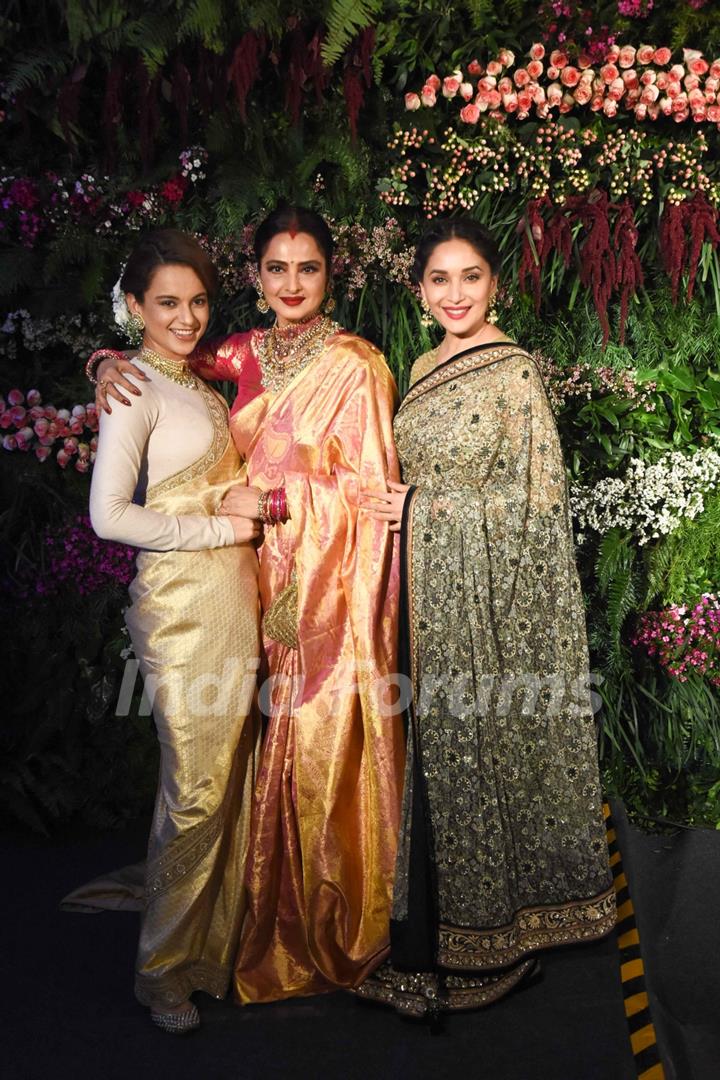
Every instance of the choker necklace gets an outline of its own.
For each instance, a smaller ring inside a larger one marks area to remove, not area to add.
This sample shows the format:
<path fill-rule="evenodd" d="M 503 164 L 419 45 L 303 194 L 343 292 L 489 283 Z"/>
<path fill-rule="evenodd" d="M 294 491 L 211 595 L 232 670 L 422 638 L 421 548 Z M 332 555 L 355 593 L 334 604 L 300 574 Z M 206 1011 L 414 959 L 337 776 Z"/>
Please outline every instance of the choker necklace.
<path fill-rule="evenodd" d="M 338 324 L 326 316 L 320 314 L 308 322 L 299 326 L 280 328 L 276 325 L 266 331 L 258 345 L 258 353 L 262 375 L 262 385 L 268 390 L 278 392 L 283 390 L 295 376 L 321 354 L 325 346 L 326 338 L 340 329 Z"/>
<path fill-rule="evenodd" d="M 184 388 L 197 389 L 198 383 L 195 375 L 190 370 L 186 361 L 175 361 L 161 355 L 147 346 L 143 346 L 137 359 L 146 363 L 161 374 Z"/>

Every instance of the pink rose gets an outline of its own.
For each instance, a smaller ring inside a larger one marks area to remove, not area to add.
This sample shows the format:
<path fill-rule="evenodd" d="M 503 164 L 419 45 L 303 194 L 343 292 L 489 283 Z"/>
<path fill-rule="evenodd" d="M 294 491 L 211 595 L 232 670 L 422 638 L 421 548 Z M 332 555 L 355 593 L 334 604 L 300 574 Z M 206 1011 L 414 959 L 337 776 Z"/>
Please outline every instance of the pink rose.
<path fill-rule="evenodd" d="M 656 103 L 654 104 L 648 105 L 648 115 L 652 121 L 657 120 L 660 113 L 659 105 Z"/>
<path fill-rule="evenodd" d="M 696 109 L 692 109 L 692 118 L 695 123 L 705 122 L 707 114 L 707 110 L 704 103 Z"/>
<path fill-rule="evenodd" d="M 422 103 L 420 97 L 417 93 L 405 93 L 405 108 L 410 111 L 415 111 L 420 108 Z"/>
<path fill-rule="evenodd" d="M 39 441 L 42 446 L 50 447 L 54 444 L 55 440 L 50 434 L 44 435 L 46 436 L 39 437 Z"/>
<path fill-rule="evenodd" d="M 73 418 L 69 426 L 69 428 L 73 435 L 79 435 L 83 432 L 85 425 L 83 420 L 79 418 Z"/>
<path fill-rule="evenodd" d="M 712 63 L 710 67 L 710 73 L 711 77 L 716 78 L 720 78 L 720 59 L 715 59 Z"/>
<path fill-rule="evenodd" d="M 44 414 L 46 418 L 50 420 L 54 420 L 57 416 L 57 409 L 52 405 L 48 405 L 44 407 Z"/>
<path fill-rule="evenodd" d="M 25 427 L 18 431 L 16 436 L 17 440 L 17 448 L 24 451 L 27 451 L 33 439 L 33 431 L 30 427 Z"/>
<path fill-rule="evenodd" d="M 546 104 L 546 91 L 540 84 L 533 84 L 530 89 L 532 96 L 534 102 L 538 108 L 538 112 L 541 107 L 545 110 Z M 544 116 L 548 115 L 545 111 Z"/>
<path fill-rule="evenodd" d="M 608 96 L 603 102 L 602 108 L 605 115 L 611 118 L 615 116 L 617 112 L 617 101 L 609 97 Z"/>
<path fill-rule="evenodd" d="M 568 92 L 563 94 L 559 109 L 560 114 L 565 114 L 570 112 L 574 107 L 576 102 L 574 96 Z"/>
<path fill-rule="evenodd" d="M 509 77 L 505 76 L 498 81 L 497 88 L 501 95 L 504 95 L 513 92 L 513 82 Z"/>
<path fill-rule="evenodd" d="M 433 74 L 426 79 L 425 85 L 428 86 L 436 92 L 440 89 L 441 85 L 441 80 L 437 75 Z"/>
<path fill-rule="evenodd" d="M 421 89 L 421 100 L 423 105 L 427 107 L 433 107 L 436 103 L 436 94 L 433 88 L 427 84 Z"/>
<path fill-rule="evenodd" d="M 460 117 L 463 122 L 471 124 L 476 124 L 480 117 L 480 109 L 477 104 L 470 103 L 463 107 L 460 112 Z"/>
<path fill-rule="evenodd" d="M 56 419 L 59 421 L 64 421 L 66 422 L 70 420 L 70 411 L 65 408 L 57 410 Z"/>
<path fill-rule="evenodd" d="M 62 448 L 57 452 L 56 459 L 61 468 L 65 468 L 70 460 L 70 455 L 66 453 Z"/>
<path fill-rule="evenodd" d="M 660 90 L 656 85 L 650 84 L 643 89 L 641 96 L 641 101 L 647 105 L 654 103 L 660 97 Z"/>
<path fill-rule="evenodd" d="M 647 115 L 647 104 L 640 102 L 635 107 L 634 111 L 636 119 L 640 121 L 645 120 Z"/>
<path fill-rule="evenodd" d="M 586 83 L 581 82 L 575 89 L 573 93 L 574 100 L 581 105 L 585 105 L 589 103 L 592 97 L 592 91 L 589 85 Z"/>
<path fill-rule="evenodd" d="M 475 103 L 481 114 L 482 114 L 488 111 L 489 105 L 487 99 L 481 100 L 480 101 L 477 97 Z"/>
<path fill-rule="evenodd" d="M 707 120 L 713 123 L 720 123 L 720 105 L 711 105 L 706 109 Z"/>
<path fill-rule="evenodd" d="M 454 98 L 458 93 L 460 86 L 460 80 L 453 76 L 444 78 L 442 86 L 442 92 L 443 96 L 449 99 Z"/>
<path fill-rule="evenodd" d="M 657 77 L 657 73 L 653 70 L 646 70 L 642 75 L 640 80 L 643 85 L 655 84 Z"/>
<path fill-rule="evenodd" d="M 98 441 L 98 440 L 97 436 L 94 436 L 90 441 L 90 446 L 91 452 L 97 449 Z"/>
<path fill-rule="evenodd" d="M 580 80 L 580 73 L 578 69 L 569 65 L 564 67 L 561 74 L 561 81 L 564 86 L 569 87 L 576 87 Z"/>
<path fill-rule="evenodd" d="M 5 450 L 12 451 L 17 448 L 17 438 L 13 435 L 8 435 L 3 437 L 2 445 Z"/>
<path fill-rule="evenodd" d="M 709 76 L 705 81 L 704 86 L 706 91 L 716 92 L 720 87 L 720 78 L 712 76 Z"/>
<path fill-rule="evenodd" d="M 37 419 L 34 424 L 34 428 L 35 434 L 39 437 L 44 437 L 48 433 L 49 422 L 45 419 Z"/>
<path fill-rule="evenodd" d="M 593 63 L 592 59 L 588 53 L 582 52 L 578 55 L 577 64 L 581 70 L 585 70 L 591 68 Z"/>
<path fill-rule="evenodd" d="M 632 67 L 635 61 L 636 53 L 636 49 L 632 46 L 626 45 L 621 47 L 618 59 L 619 66 L 622 68 L 628 68 Z"/>
<path fill-rule="evenodd" d="M 498 90 L 494 89 L 489 92 L 487 100 L 490 108 L 494 110 L 499 108 L 502 99 L 500 94 Z"/>
<path fill-rule="evenodd" d="M 608 48 L 605 58 L 606 62 L 614 63 L 618 60 L 620 53 L 620 47 L 614 44 Z"/>
<path fill-rule="evenodd" d="M 685 108 L 681 110 L 673 113 L 673 118 L 676 123 L 681 123 L 688 119 L 690 112 L 688 108 Z"/>
<path fill-rule="evenodd" d="M 89 471 L 89 467 L 90 463 L 88 459 L 77 459 L 74 464 L 74 468 L 81 473 L 86 473 Z"/>
<path fill-rule="evenodd" d="M 556 82 L 552 82 L 547 89 L 547 98 L 548 104 L 552 107 L 558 106 L 562 100 L 563 92 L 561 85 Z"/>
<path fill-rule="evenodd" d="M 689 92 L 697 89 L 700 84 L 700 79 L 698 76 L 690 74 L 683 79 L 683 85 L 686 91 Z"/>
<path fill-rule="evenodd" d="M 672 109 L 673 113 L 680 113 L 684 112 L 687 114 L 688 101 L 687 94 L 682 93 L 673 99 L 673 104 Z"/>
<path fill-rule="evenodd" d="M 673 103 L 671 97 L 663 97 L 657 103 L 661 112 L 667 116 L 671 115 L 672 111 Z"/>
<path fill-rule="evenodd" d="M 517 112 L 518 103 L 517 94 L 513 92 L 503 94 L 502 100 L 503 106 L 506 112 L 511 113 Z"/>
<path fill-rule="evenodd" d="M 653 57 L 654 62 L 658 65 L 663 66 L 667 65 L 670 62 L 672 54 L 670 49 L 666 47 L 662 47 L 655 50 Z"/>
<path fill-rule="evenodd" d="M 6 430 L 9 428 L 14 426 L 9 410 L 8 410 L 1 414 L 0 415 L 0 429 Z"/>
<path fill-rule="evenodd" d="M 497 87 L 497 79 L 493 76 L 486 76 L 478 82 L 478 91 L 489 91 Z"/>
<path fill-rule="evenodd" d="M 471 83 L 467 82 L 462 82 L 459 89 L 460 96 L 467 102 L 471 100 L 474 94 L 474 89 Z"/>
<path fill-rule="evenodd" d="M 704 92 L 704 98 L 706 103 L 711 104 L 715 103 L 716 97 L 715 92 L 711 90 L 706 89 Z"/>
<path fill-rule="evenodd" d="M 560 69 L 564 68 L 569 62 L 569 57 L 563 50 L 552 50 L 550 57 L 550 63 L 551 65 Z"/>
<path fill-rule="evenodd" d="M 536 43 L 530 47 L 529 54 L 533 61 L 539 61 L 543 59 L 546 51 L 544 45 Z"/>
<path fill-rule="evenodd" d="M 603 66 L 600 70 L 600 76 L 606 84 L 611 84 L 614 80 L 619 78 L 619 69 L 615 64 L 609 63 Z"/>
<path fill-rule="evenodd" d="M 533 103 L 533 94 L 527 89 L 522 89 L 517 96 L 519 113 L 521 112 L 527 115 Z"/>
<path fill-rule="evenodd" d="M 667 96 L 674 99 L 680 96 L 682 92 L 682 90 L 679 82 L 675 81 L 669 81 L 666 91 Z"/>
<path fill-rule="evenodd" d="M 653 61 L 655 51 L 652 45 L 641 45 L 638 50 L 636 59 L 638 64 L 645 66 Z"/>
<path fill-rule="evenodd" d="M 82 405 L 78 404 L 73 407 L 72 412 L 72 417 L 79 417 L 84 418 L 86 414 L 86 408 Z"/>
<path fill-rule="evenodd" d="M 674 64 L 669 70 L 669 74 L 672 80 L 680 81 L 687 73 L 683 64 Z"/>
<path fill-rule="evenodd" d="M 524 68 L 517 68 L 514 74 L 513 79 L 515 86 L 519 89 L 526 87 L 531 80 L 531 77 L 528 71 Z"/>
<path fill-rule="evenodd" d="M 9 416 L 13 424 L 18 427 L 24 422 L 28 411 L 22 405 L 16 405 L 11 409 L 9 411 Z"/>
<path fill-rule="evenodd" d="M 35 454 L 37 458 L 40 462 L 47 460 L 51 453 L 50 447 L 46 446 L 37 446 L 35 449 Z"/>
<path fill-rule="evenodd" d="M 499 51 L 498 58 L 499 62 L 505 67 L 510 67 L 514 65 L 515 61 L 515 55 L 511 50 L 503 48 Z"/>
<path fill-rule="evenodd" d="M 547 77 L 550 81 L 554 81 L 558 80 L 560 73 L 560 69 L 550 64 L 547 69 Z"/>
<path fill-rule="evenodd" d="M 29 410 L 29 414 L 30 418 L 34 421 L 45 417 L 44 408 L 40 405 L 35 405 Z"/>
<path fill-rule="evenodd" d="M 608 96 L 611 100 L 617 101 L 621 100 L 625 92 L 625 86 L 622 78 L 618 78 L 609 84 L 607 92 Z"/>
<path fill-rule="evenodd" d="M 502 70 L 502 64 L 497 61 L 498 60 L 493 60 L 488 63 L 486 71 L 488 75 L 493 76 L 497 76 L 501 74 Z"/>
<path fill-rule="evenodd" d="M 703 58 L 698 58 L 689 61 L 688 66 L 690 71 L 697 76 L 707 73 L 709 69 L 709 63 Z"/>
<path fill-rule="evenodd" d="M 656 79 L 656 84 L 660 90 L 665 90 L 671 81 L 667 72 L 658 72 Z"/>
<path fill-rule="evenodd" d="M 528 74 L 533 80 L 537 80 L 542 75 L 544 68 L 543 64 L 538 60 L 532 60 L 527 66 L 527 70 Z"/>
<path fill-rule="evenodd" d="M 28 406 L 35 407 L 41 404 L 42 400 L 40 392 L 36 389 L 32 389 L 27 392 L 27 398 L 26 398 Z"/>
<path fill-rule="evenodd" d="M 15 388 L 9 391 L 7 397 L 8 403 L 12 406 L 17 406 L 23 404 L 25 400 L 24 394 L 19 389 Z"/>
<path fill-rule="evenodd" d="M 477 59 L 473 59 L 468 66 L 468 73 L 475 77 L 482 75 L 483 71 L 482 65 L 478 61 Z"/>
<path fill-rule="evenodd" d="M 69 437 L 64 439 L 63 448 L 67 454 L 72 455 L 77 453 L 78 441 L 77 437 Z"/>

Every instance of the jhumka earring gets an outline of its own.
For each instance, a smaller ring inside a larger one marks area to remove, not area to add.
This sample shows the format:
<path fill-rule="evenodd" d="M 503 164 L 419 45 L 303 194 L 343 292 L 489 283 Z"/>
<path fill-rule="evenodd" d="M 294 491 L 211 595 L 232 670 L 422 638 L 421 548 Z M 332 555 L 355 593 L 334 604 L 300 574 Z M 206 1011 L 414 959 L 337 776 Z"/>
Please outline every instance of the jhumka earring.
<path fill-rule="evenodd" d="M 435 321 L 428 303 L 424 298 L 421 301 L 422 314 L 420 319 L 421 325 L 427 328 L 431 327 Z"/>
<path fill-rule="evenodd" d="M 270 306 L 262 290 L 262 286 L 258 286 L 258 298 L 256 302 L 256 308 L 260 313 L 265 314 L 269 311 Z"/>
<path fill-rule="evenodd" d="M 130 314 L 125 326 L 125 332 L 129 342 L 133 345 L 139 344 L 142 340 L 145 324 L 142 315 L 138 312 L 134 312 Z"/>
<path fill-rule="evenodd" d="M 322 309 L 324 314 L 329 316 L 335 309 L 336 305 L 336 301 L 332 295 L 328 295 L 323 305 Z"/>
<path fill-rule="evenodd" d="M 498 318 L 497 299 L 497 293 L 494 293 L 492 296 L 486 312 L 486 323 L 495 324 Z"/>

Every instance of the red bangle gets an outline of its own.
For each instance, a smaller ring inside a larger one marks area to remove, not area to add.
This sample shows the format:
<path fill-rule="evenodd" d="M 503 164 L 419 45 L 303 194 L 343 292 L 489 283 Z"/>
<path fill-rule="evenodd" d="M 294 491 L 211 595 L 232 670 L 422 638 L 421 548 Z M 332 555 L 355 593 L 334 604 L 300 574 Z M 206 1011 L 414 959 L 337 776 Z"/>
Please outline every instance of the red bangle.
<path fill-rule="evenodd" d="M 108 358 L 112 358 L 116 360 L 121 360 L 125 359 L 124 355 L 117 350 L 106 348 L 102 348 L 93 352 L 85 364 L 85 374 L 88 379 L 93 385 L 97 385 L 96 369 L 101 360 Z"/>

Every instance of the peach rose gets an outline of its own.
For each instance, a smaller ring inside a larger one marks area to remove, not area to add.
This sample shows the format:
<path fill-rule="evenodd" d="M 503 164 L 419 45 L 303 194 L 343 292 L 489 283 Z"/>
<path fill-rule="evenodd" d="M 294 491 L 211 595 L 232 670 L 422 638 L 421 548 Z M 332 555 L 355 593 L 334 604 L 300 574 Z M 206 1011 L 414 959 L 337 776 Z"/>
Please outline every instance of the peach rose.
<path fill-rule="evenodd" d="M 704 93 L 696 87 L 688 92 L 688 102 L 693 110 L 694 109 L 700 107 L 704 108 L 706 101 Z"/>
<path fill-rule="evenodd" d="M 657 78 L 657 73 L 651 69 L 644 71 L 640 79 L 640 80 L 643 85 L 647 85 L 654 84 Z"/>
<path fill-rule="evenodd" d="M 673 64 L 669 71 L 669 74 L 671 78 L 677 81 L 681 80 L 687 73 L 684 65 L 680 64 Z"/>
<path fill-rule="evenodd" d="M 440 89 L 441 85 L 441 80 L 437 75 L 433 74 L 426 79 L 425 85 L 429 86 L 436 92 Z"/>
<path fill-rule="evenodd" d="M 467 102 L 471 100 L 474 94 L 474 89 L 471 83 L 467 82 L 462 82 L 459 89 L 460 96 Z"/>
<path fill-rule="evenodd" d="M 436 103 L 437 100 L 435 90 L 427 84 L 422 88 L 421 95 L 421 100 L 423 105 L 429 107 L 433 107 Z"/>
<path fill-rule="evenodd" d="M 35 433 L 39 438 L 47 435 L 49 423 L 46 419 L 37 419 L 34 424 L 34 429 Z"/>
<path fill-rule="evenodd" d="M 659 106 L 656 102 L 655 104 L 648 105 L 648 115 L 650 119 L 654 121 L 658 119 L 660 112 Z"/>
<path fill-rule="evenodd" d="M 689 70 L 695 75 L 699 76 L 708 72 L 709 68 L 709 64 L 704 58 L 700 57 L 689 61 L 688 64 Z"/>
<path fill-rule="evenodd" d="M 673 103 L 671 97 L 664 97 L 658 100 L 658 105 L 660 110 L 664 115 L 669 116 L 672 112 Z"/>
<path fill-rule="evenodd" d="M 692 109 L 692 118 L 695 123 L 705 122 L 707 114 L 707 110 L 704 103 L 696 109 Z"/>
<path fill-rule="evenodd" d="M 60 449 L 57 454 L 56 459 L 61 468 L 65 468 L 70 460 L 70 456 L 64 449 Z"/>
<path fill-rule="evenodd" d="M 442 91 L 443 96 L 449 99 L 454 98 L 457 94 L 460 87 L 460 80 L 453 76 L 443 78 Z"/>
<path fill-rule="evenodd" d="M 706 88 L 704 92 L 704 96 L 705 102 L 711 104 L 715 103 L 716 97 L 715 92 Z"/>
<path fill-rule="evenodd" d="M 493 76 L 486 76 L 478 82 L 478 91 L 484 90 L 488 91 L 497 87 L 497 79 Z"/>
<path fill-rule="evenodd" d="M 538 60 L 531 60 L 527 66 L 527 73 L 533 80 L 537 80 L 542 74 L 545 66 Z"/>
<path fill-rule="evenodd" d="M 12 388 L 7 395 L 7 400 L 10 406 L 15 406 L 23 404 L 25 397 L 22 391 L 16 388 Z"/>
<path fill-rule="evenodd" d="M 487 74 L 493 76 L 497 76 L 501 74 L 502 70 L 502 64 L 496 60 L 488 62 L 487 69 Z"/>
<path fill-rule="evenodd" d="M 558 82 L 552 82 L 547 89 L 547 98 L 548 104 L 552 107 L 559 105 L 563 95 L 563 90 L 561 86 Z"/>
<path fill-rule="evenodd" d="M 576 67 L 570 65 L 563 67 L 561 74 L 561 84 L 567 87 L 576 87 L 580 80 L 580 72 Z"/>
<path fill-rule="evenodd" d="M 35 448 L 35 454 L 37 458 L 40 462 L 47 460 L 51 453 L 51 448 L 47 446 L 39 446 Z"/>
<path fill-rule="evenodd" d="M 619 77 L 612 81 L 608 87 L 607 93 L 609 98 L 612 100 L 619 101 L 623 96 L 625 92 L 625 86 L 623 80 Z"/>
<path fill-rule="evenodd" d="M 547 78 L 551 81 L 556 81 L 559 77 L 560 69 L 553 65 L 549 65 L 547 69 Z"/>
<path fill-rule="evenodd" d="M 513 75 L 513 81 L 516 87 L 520 89 L 527 86 L 531 79 L 529 72 L 524 68 L 518 68 Z"/>
<path fill-rule="evenodd" d="M 419 109 L 422 103 L 420 97 L 417 93 L 405 93 L 405 104 L 406 110 L 415 111 Z"/>
<path fill-rule="evenodd" d="M 475 103 L 480 113 L 484 113 L 488 111 L 489 105 L 487 99 L 483 100 L 476 99 Z"/>
<path fill-rule="evenodd" d="M 550 63 L 551 65 L 560 69 L 564 68 L 569 62 L 569 58 L 566 52 L 562 50 L 552 50 L 550 57 Z"/>
<path fill-rule="evenodd" d="M 597 112 L 602 110 L 604 105 L 604 100 L 603 95 L 597 94 L 591 98 L 590 105 L 590 109 Z"/>
<path fill-rule="evenodd" d="M 647 105 L 651 104 L 658 100 L 660 93 L 659 89 L 656 85 L 650 84 L 645 86 L 641 95 L 641 101 Z"/>
<path fill-rule="evenodd" d="M 480 76 L 483 72 L 483 68 L 477 59 L 473 59 L 468 66 L 468 73 L 474 77 Z"/>
<path fill-rule="evenodd" d="M 577 62 L 577 66 L 583 71 L 587 69 L 592 67 L 592 59 L 588 53 L 581 52 L 578 57 Z"/>
<path fill-rule="evenodd" d="M 500 79 L 497 85 L 497 88 L 501 95 L 504 95 L 513 92 L 514 89 L 512 80 L 509 77 L 505 76 Z"/>
<path fill-rule="evenodd" d="M 653 61 L 655 51 L 653 46 L 649 45 L 641 45 L 638 50 L 636 59 L 638 64 L 645 66 Z"/>
<path fill-rule="evenodd" d="M 714 78 L 720 78 L 720 59 L 715 59 L 712 63 L 709 70 L 710 76 Z"/>
<path fill-rule="evenodd" d="M 534 103 L 539 107 L 545 107 L 547 98 L 545 88 L 538 84 L 534 84 L 531 88 L 532 96 Z"/>
<path fill-rule="evenodd" d="M 42 405 L 34 405 L 29 411 L 30 418 L 34 421 L 45 418 L 45 413 L 44 409 Z M 714 94 L 713 99 L 714 101 Z"/>
<path fill-rule="evenodd" d="M 614 63 L 618 60 L 620 53 L 620 47 L 616 45 L 612 45 L 608 50 L 605 58 L 606 62 L 610 63 Z"/>
<path fill-rule="evenodd" d="M 585 105 L 589 103 L 592 97 L 592 91 L 590 87 L 587 83 L 581 82 L 575 89 L 573 93 L 574 100 L 581 105 Z"/>
<path fill-rule="evenodd" d="M 503 95 L 502 100 L 503 107 L 507 113 L 513 113 L 517 111 L 518 105 L 517 93 L 511 92 Z"/>
<path fill-rule="evenodd" d="M 705 89 L 713 92 L 717 92 L 720 87 L 720 78 L 713 76 L 709 76 L 705 81 L 704 85 Z"/>
<path fill-rule="evenodd" d="M 517 96 L 519 113 L 520 112 L 527 114 L 531 108 L 534 99 L 532 94 L 527 88 L 519 91 Z"/>
<path fill-rule="evenodd" d="M 678 113 L 686 111 L 688 106 L 688 99 L 686 94 L 682 93 L 673 99 L 673 104 L 672 109 L 673 113 Z"/>
<path fill-rule="evenodd" d="M 656 79 L 656 84 L 660 90 L 665 90 L 671 81 L 667 72 L 658 72 Z"/>
<path fill-rule="evenodd" d="M 570 112 L 576 104 L 574 96 L 568 92 L 563 94 L 559 109 L 560 114 L 565 114 Z"/>
<path fill-rule="evenodd" d="M 676 123 L 681 123 L 688 119 L 690 115 L 690 111 L 687 107 L 683 109 L 673 113 L 673 118 Z"/>
<path fill-rule="evenodd" d="M 494 110 L 500 107 L 502 97 L 498 90 L 492 88 L 487 95 L 487 101 L 489 108 Z"/>
<path fill-rule="evenodd" d="M 707 120 L 711 122 L 720 124 L 720 105 L 711 105 L 707 108 L 706 112 Z"/>
<path fill-rule="evenodd" d="M 544 46 L 540 43 L 534 43 L 529 50 L 529 55 L 533 61 L 539 61 L 543 59 L 546 51 Z"/>
<path fill-rule="evenodd" d="M 480 109 L 477 104 L 470 103 L 464 106 L 460 111 L 460 117 L 463 122 L 470 124 L 476 124 L 480 117 Z"/>
<path fill-rule="evenodd" d="M 627 90 L 636 90 L 639 86 L 639 81 L 637 73 L 635 69 L 628 69 L 622 72 L 622 80 Z"/>
<path fill-rule="evenodd" d="M 515 55 L 511 50 L 505 49 L 501 49 L 498 56 L 499 62 L 505 67 L 510 67 L 514 65 L 515 61 Z"/>
<path fill-rule="evenodd" d="M 611 118 L 615 116 L 617 112 L 617 102 L 608 96 L 603 102 L 602 108 L 605 115 Z"/>
<path fill-rule="evenodd" d="M 680 83 L 676 81 L 670 81 L 666 89 L 666 93 L 668 97 L 674 99 L 680 96 L 682 92 L 682 89 Z"/>
<path fill-rule="evenodd" d="M 626 45 L 621 47 L 618 59 L 618 63 L 621 68 L 631 68 L 635 62 L 636 54 L 636 49 L 632 46 Z"/>
<path fill-rule="evenodd" d="M 682 81 L 685 90 L 689 92 L 698 88 L 700 84 L 700 77 L 689 73 Z"/>
<path fill-rule="evenodd" d="M 634 113 L 637 120 L 641 121 L 646 119 L 647 115 L 647 104 L 640 102 L 635 106 Z"/>
<path fill-rule="evenodd" d="M 604 64 L 600 71 L 600 76 L 607 85 L 619 78 L 619 68 L 613 63 Z"/>
<path fill-rule="evenodd" d="M 670 62 L 672 54 L 670 49 L 666 47 L 661 47 L 656 49 L 653 56 L 653 61 L 660 66 L 665 66 Z"/>

